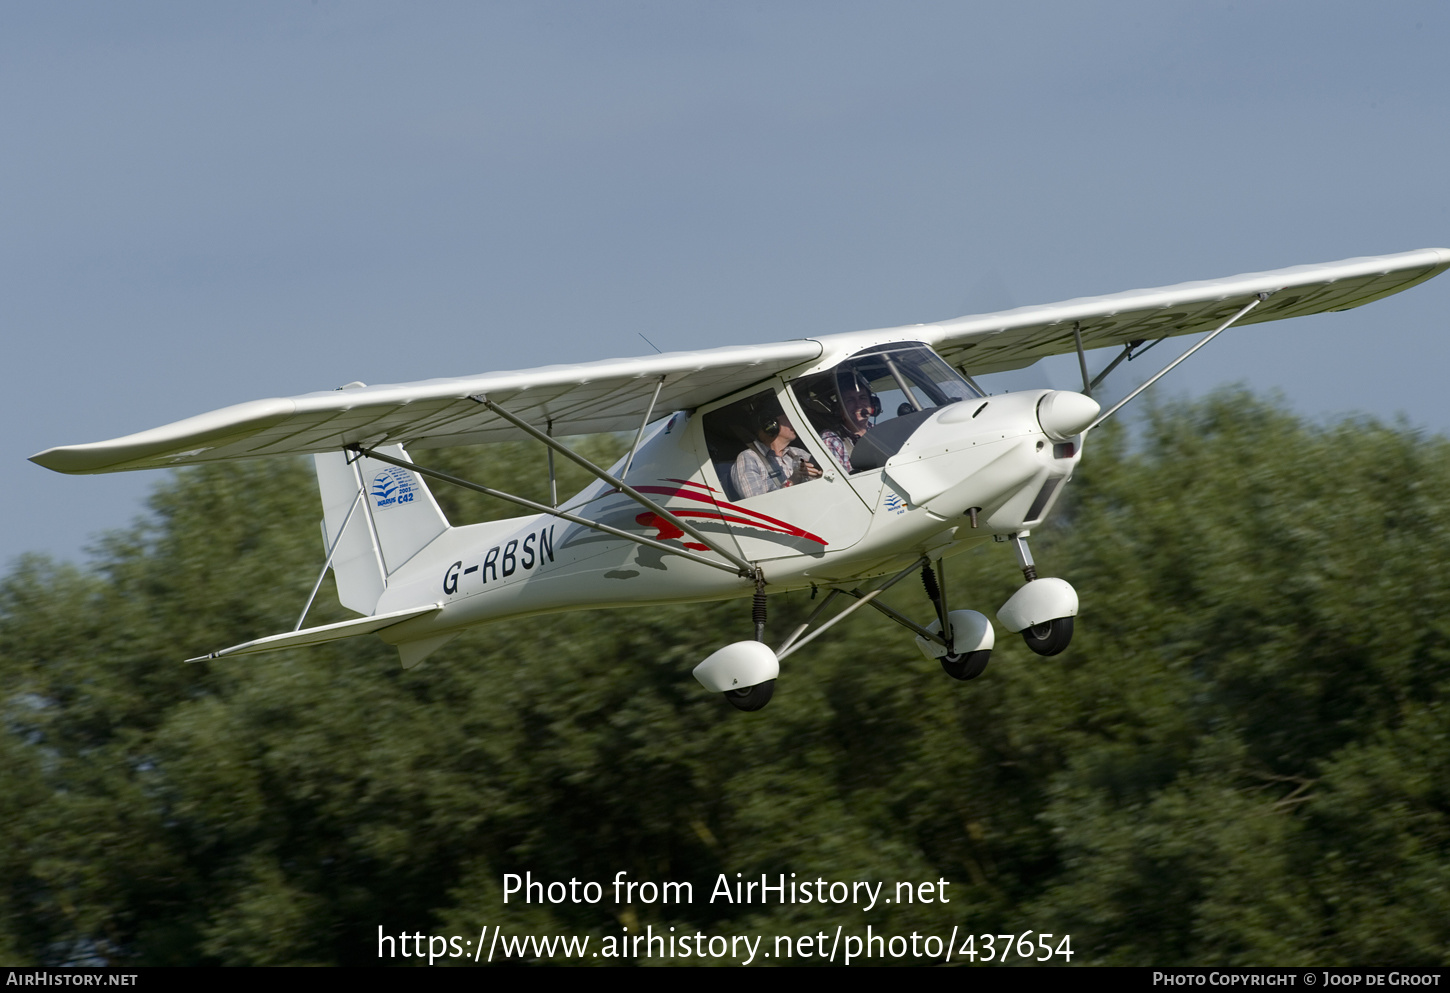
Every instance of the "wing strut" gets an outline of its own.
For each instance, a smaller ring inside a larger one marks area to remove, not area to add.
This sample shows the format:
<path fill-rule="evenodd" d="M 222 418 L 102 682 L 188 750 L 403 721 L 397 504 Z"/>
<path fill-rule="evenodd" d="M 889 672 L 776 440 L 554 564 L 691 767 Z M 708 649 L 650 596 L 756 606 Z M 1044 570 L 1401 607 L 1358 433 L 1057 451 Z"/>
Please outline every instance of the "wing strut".
<path fill-rule="evenodd" d="M 583 518 L 571 513 L 457 477 L 441 471 L 410 462 L 405 462 L 379 452 L 356 444 L 347 446 L 347 450 L 359 455 L 394 465 L 502 500 L 579 525 L 696 561 L 702 564 L 750 578 L 756 577 L 755 567 L 740 568 L 710 559 L 685 549 Z"/>
<path fill-rule="evenodd" d="M 482 395 L 476 395 L 471 398 L 533 437 L 573 461 L 591 474 L 615 487 L 618 491 L 634 500 L 737 566 L 742 576 L 756 578 L 758 571 L 757 567 L 712 538 L 699 531 L 695 526 L 673 514 L 656 502 L 561 443 Z"/>
<path fill-rule="evenodd" d="M 1145 342 L 1141 339 L 1128 342 L 1124 345 L 1123 349 L 1089 384 L 1088 390 L 1084 391 L 1090 395 L 1092 390 L 1096 389 L 1124 360 L 1132 360 L 1135 350 Z"/>
<path fill-rule="evenodd" d="M 1084 434 L 1102 423 L 1109 417 L 1139 395 L 1223 331 L 1238 321 L 1270 296 L 1270 292 L 1258 292 L 1252 300 L 1224 322 L 1197 342 L 1178 357 L 1100 416 L 1084 429 Z"/>
<path fill-rule="evenodd" d="M 626 478 L 646 428 L 650 422 L 651 416 L 666 378 L 662 374 L 657 382 L 654 392 L 645 414 L 625 462 L 624 468 L 621 474 L 621 478 Z"/>
<path fill-rule="evenodd" d="M 547 452 L 547 460 L 550 486 L 551 506 L 557 508 L 559 504 L 553 451 L 551 447 Z M 553 421 L 551 417 L 547 423 L 547 433 L 552 437 Z"/>
<path fill-rule="evenodd" d="M 1073 327 L 1074 342 L 1082 377 L 1083 387 L 1082 393 L 1086 396 L 1091 397 L 1093 383 L 1092 385 L 1087 367 L 1085 354 L 1081 336 L 1081 321 L 1075 321 Z"/>

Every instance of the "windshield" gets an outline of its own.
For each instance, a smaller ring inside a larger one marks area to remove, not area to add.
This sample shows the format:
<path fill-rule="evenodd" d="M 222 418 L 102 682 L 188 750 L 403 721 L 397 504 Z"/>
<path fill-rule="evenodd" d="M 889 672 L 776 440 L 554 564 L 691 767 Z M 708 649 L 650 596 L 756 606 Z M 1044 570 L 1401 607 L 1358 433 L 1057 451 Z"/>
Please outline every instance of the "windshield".
<path fill-rule="evenodd" d="M 826 372 L 804 377 L 791 384 L 797 400 L 836 462 L 848 473 L 884 465 L 884 458 L 897 451 L 913 429 L 935 409 L 960 400 L 977 398 L 981 395 L 927 346 L 916 342 L 877 346 L 855 355 Z M 852 458 L 856 445 L 869 433 L 890 425 L 870 452 Z"/>

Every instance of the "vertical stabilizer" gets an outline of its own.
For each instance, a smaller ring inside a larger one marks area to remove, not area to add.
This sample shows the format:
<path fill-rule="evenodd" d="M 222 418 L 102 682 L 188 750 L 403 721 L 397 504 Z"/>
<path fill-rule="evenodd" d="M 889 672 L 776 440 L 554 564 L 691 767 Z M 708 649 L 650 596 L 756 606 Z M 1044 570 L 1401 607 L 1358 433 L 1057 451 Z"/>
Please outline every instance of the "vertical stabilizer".
<path fill-rule="evenodd" d="M 324 509 L 323 533 L 325 549 L 337 542 L 332 564 L 340 602 L 351 610 L 371 615 L 387 584 L 388 577 L 450 526 L 419 474 L 368 458 L 350 459 L 344 452 L 313 455 Z M 379 447 L 381 453 L 410 462 L 401 445 Z"/>

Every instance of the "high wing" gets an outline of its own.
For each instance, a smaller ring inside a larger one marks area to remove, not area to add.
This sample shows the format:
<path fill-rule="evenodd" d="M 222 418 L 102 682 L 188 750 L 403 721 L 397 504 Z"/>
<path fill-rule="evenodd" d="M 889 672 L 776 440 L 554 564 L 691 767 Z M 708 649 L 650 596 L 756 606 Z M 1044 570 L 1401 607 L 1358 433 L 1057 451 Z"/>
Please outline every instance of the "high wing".
<path fill-rule="evenodd" d="M 692 408 L 819 357 L 823 347 L 816 341 L 804 339 L 762 346 L 741 346 L 397 384 L 338 389 L 292 397 L 250 401 L 109 441 L 53 448 L 32 456 L 31 461 L 60 472 L 82 474 L 165 467 L 261 456 L 335 451 L 355 442 L 370 447 L 401 442 L 422 447 L 474 444 L 527 438 L 523 432 L 470 398 L 484 394 L 518 416 L 557 436 L 636 430 L 650 407 L 656 385 L 664 378 L 654 409 L 657 413 Z"/>
<path fill-rule="evenodd" d="M 31 458 L 40 465 L 65 473 L 99 473 L 275 455 L 336 451 L 351 443 L 371 447 L 402 442 L 423 447 L 523 439 L 525 433 L 471 398 L 484 395 L 526 421 L 557 435 L 634 430 L 651 407 L 657 413 L 695 407 L 833 353 L 889 340 L 922 340 L 973 375 L 1024 367 L 1046 356 L 1074 351 L 1074 327 L 1078 327 L 1086 349 L 1212 330 L 1261 293 L 1272 294 L 1240 322 L 1246 324 L 1355 307 L 1409 288 L 1450 268 L 1450 248 L 1425 250 L 1290 268 L 1035 306 L 926 324 L 753 346 L 742 346 L 398 384 L 344 389 L 243 403 L 110 441 L 48 449 Z"/>
<path fill-rule="evenodd" d="M 1303 266 L 1018 308 L 988 315 L 968 316 L 921 326 L 919 335 L 949 361 L 975 375 L 1025 367 L 1047 356 L 1075 351 L 1073 326 L 1078 323 L 1085 350 L 1213 330 L 1261 292 L 1273 295 L 1238 322 L 1242 325 L 1354 308 L 1410 288 L 1450 268 L 1450 249 L 1432 248 L 1403 253 Z"/>

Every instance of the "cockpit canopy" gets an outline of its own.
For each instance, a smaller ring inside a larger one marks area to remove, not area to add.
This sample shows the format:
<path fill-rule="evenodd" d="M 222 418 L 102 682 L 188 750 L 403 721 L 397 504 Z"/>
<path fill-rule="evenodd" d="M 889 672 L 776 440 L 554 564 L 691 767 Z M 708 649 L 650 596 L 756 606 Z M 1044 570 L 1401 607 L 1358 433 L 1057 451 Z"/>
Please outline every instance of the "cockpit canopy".
<path fill-rule="evenodd" d="M 933 412 L 949 404 L 981 395 L 925 344 L 908 342 L 877 346 L 851 356 L 833 368 L 796 379 L 788 384 L 796 404 L 821 443 L 818 447 L 800 418 L 773 388 L 761 390 L 710 411 L 703 417 L 705 441 L 721 487 L 728 501 L 742 500 L 811 482 L 829 470 L 829 463 L 821 457 L 820 446 L 846 474 L 880 468 Z"/>
<path fill-rule="evenodd" d="M 872 347 L 847 359 L 830 370 L 797 379 L 791 385 L 795 398 L 832 454 L 848 473 L 879 468 L 937 408 L 962 400 L 980 398 L 980 394 L 926 345 L 919 343 L 895 343 Z"/>

